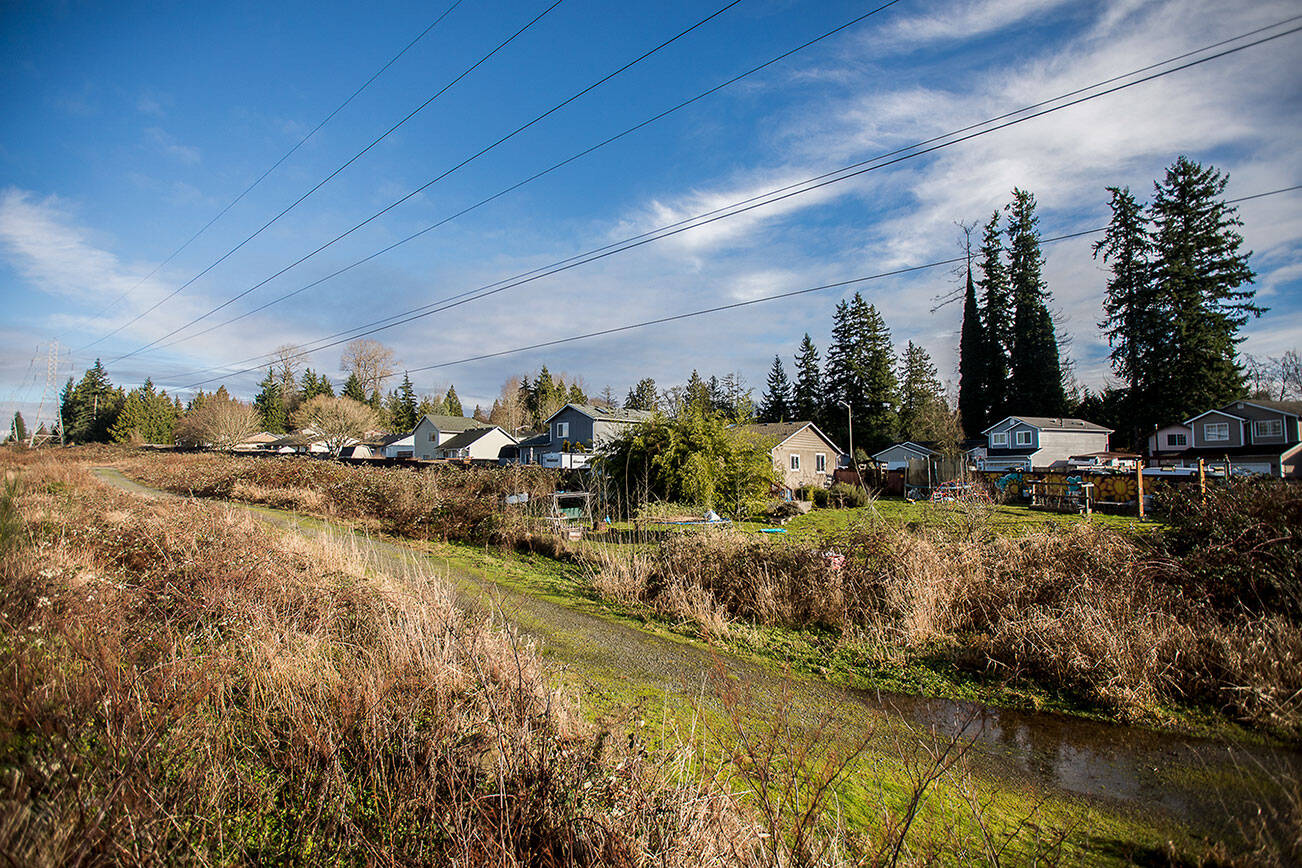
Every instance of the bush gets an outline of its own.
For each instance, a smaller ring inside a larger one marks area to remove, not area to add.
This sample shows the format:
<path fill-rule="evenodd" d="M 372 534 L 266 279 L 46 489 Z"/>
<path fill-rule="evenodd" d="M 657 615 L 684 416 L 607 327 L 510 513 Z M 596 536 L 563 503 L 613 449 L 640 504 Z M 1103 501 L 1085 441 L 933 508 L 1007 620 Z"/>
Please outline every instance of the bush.
<path fill-rule="evenodd" d="M 1159 491 L 1160 504 L 1168 526 L 1158 542 L 1165 557 L 1160 566 L 1166 580 L 1181 587 L 1195 599 L 1205 599 L 1222 611 L 1243 609 L 1254 614 L 1278 613 L 1296 623 L 1302 623 L 1302 485 L 1274 479 L 1235 480 L 1225 485 L 1209 487 L 1205 498 L 1192 486 L 1167 486 Z"/>
<path fill-rule="evenodd" d="M 867 506 L 872 502 L 872 498 L 863 487 L 843 482 L 835 482 L 828 493 L 828 503 L 841 508 L 857 508 Z"/>

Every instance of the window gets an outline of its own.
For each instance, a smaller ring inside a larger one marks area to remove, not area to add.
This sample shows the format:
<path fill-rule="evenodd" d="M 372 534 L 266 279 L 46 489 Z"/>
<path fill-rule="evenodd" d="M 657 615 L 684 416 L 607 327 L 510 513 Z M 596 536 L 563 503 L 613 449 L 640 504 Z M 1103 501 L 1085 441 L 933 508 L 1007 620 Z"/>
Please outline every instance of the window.
<path fill-rule="evenodd" d="M 1166 435 L 1166 445 L 1169 447 L 1183 447 L 1187 445 L 1187 438 L 1185 433 L 1170 433 Z"/>
<path fill-rule="evenodd" d="M 790 469 L 793 471 L 800 471 L 800 457 L 797 453 L 790 456 Z"/>
<path fill-rule="evenodd" d="M 555 440 L 563 440 L 568 438 L 569 428 L 569 422 L 557 422 L 555 425 Z"/>
<path fill-rule="evenodd" d="M 991 434 L 991 447 L 1007 447 L 1008 443 L 1008 437 L 1007 432 L 1000 432 Z"/>
<path fill-rule="evenodd" d="M 1019 446 L 1029 446 L 1032 442 L 1032 432 L 1028 430 L 1018 430 L 1015 435 L 1016 443 Z"/>
<path fill-rule="evenodd" d="M 1255 420 L 1253 423 L 1253 434 L 1254 438 L 1269 438 L 1282 437 L 1283 429 L 1282 420 L 1278 419 L 1270 419 L 1266 420 Z"/>
<path fill-rule="evenodd" d="M 437 445 L 438 439 L 438 434 L 437 430 L 433 430 L 428 434 L 429 442 L 434 445 Z"/>
<path fill-rule="evenodd" d="M 1226 422 L 1218 423 L 1206 423 L 1204 426 L 1204 440 L 1208 442 L 1220 442 L 1229 440 L 1229 424 Z"/>
<path fill-rule="evenodd" d="M 816 459 L 816 472 L 826 472 L 826 455 L 823 453 L 817 453 L 815 457 Z"/>

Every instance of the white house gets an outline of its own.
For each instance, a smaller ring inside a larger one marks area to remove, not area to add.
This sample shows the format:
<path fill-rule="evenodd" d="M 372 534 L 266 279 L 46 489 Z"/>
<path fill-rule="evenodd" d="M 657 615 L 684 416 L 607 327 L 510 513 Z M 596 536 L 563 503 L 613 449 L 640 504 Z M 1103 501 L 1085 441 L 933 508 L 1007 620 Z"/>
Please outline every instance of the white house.
<path fill-rule="evenodd" d="M 487 426 L 462 432 L 451 437 L 441 443 L 437 450 L 440 458 L 447 460 L 462 460 L 497 461 L 503 448 L 509 445 L 515 445 L 518 441 L 499 426 Z"/>
<path fill-rule="evenodd" d="M 426 414 L 417 424 L 412 433 L 412 457 L 419 460 L 434 460 L 439 458 L 438 449 L 445 441 L 456 435 L 472 429 L 483 427 L 484 424 L 472 418 L 447 416 L 438 416 Z"/>
<path fill-rule="evenodd" d="M 1160 428 L 1147 438 L 1147 455 L 1151 461 L 1158 461 L 1179 463 L 1193 443 L 1192 430 L 1187 424 L 1173 424 Z"/>
<path fill-rule="evenodd" d="M 986 456 L 976 459 L 977 469 L 997 471 L 1059 467 L 1067 467 L 1071 456 L 1107 452 L 1111 429 L 1081 419 L 1058 417 L 1008 416 L 982 432 L 987 438 Z"/>

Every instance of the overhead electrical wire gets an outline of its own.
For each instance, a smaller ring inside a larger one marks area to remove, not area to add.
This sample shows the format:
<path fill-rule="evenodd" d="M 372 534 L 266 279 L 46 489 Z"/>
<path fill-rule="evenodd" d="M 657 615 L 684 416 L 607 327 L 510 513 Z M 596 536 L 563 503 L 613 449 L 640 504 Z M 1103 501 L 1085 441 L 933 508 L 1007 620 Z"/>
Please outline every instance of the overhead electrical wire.
<path fill-rule="evenodd" d="M 605 336 L 638 329 L 756 305 L 823 291 L 842 288 L 884 278 L 965 262 L 965 255 L 855 278 L 745 300 L 652 319 L 488 353 L 484 353 L 459 359 L 406 369 L 407 374 L 438 369 Z M 1040 239 L 1042 245 L 1104 232 L 1108 227 L 1104 226 Z M 1226 204 L 1231 204 L 1302 189 L 1302 184 L 1230 200 Z"/>
<path fill-rule="evenodd" d="M 1302 16 L 1291 19 L 1195 50 L 1117 77 L 1082 88 L 862 161 L 628 238 L 486 286 L 452 296 L 361 326 L 317 340 L 293 356 L 299 358 L 341 344 L 353 339 L 382 331 L 600 259 L 835 183 L 929 153 L 1204 63 L 1302 30 L 1298 27 L 1215 53 L 1029 114 L 1024 113 L 1167 64 L 1284 24 Z M 261 365 L 223 373 L 188 386 L 194 388 L 228 376 L 235 376 L 258 369 Z M 197 375 L 266 356 L 258 356 L 237 362 L 196 371 Z"/>
<path fill-rule="evenodd" d="M 733 84 L 831 36 L 842 31 L 901 1 L 892 0 L 806 42 L 679 103 L 649 118 L 501 190 L 379 250 L 342 268 L 240 314 L 204 329 L 160 345 L 159 350 L 199 337 L 243 319 L 300 294 L 414 240 L 610 144 L 671 114 Z"/>
<path fill-rule="evenodd" d="M 116 362 L 131 357 L 163 341 L 200 322 L 347 237 L 480 157 L 634 66 L 660 51 L 741 3 L 743 0 L 731 0 L 722 7 L 545 111 L 391 203 L 314 250 L 185 324 L 135 350 L 110 360 Z M 556 0 L 551 9 L 564 0 Z"/>
<path fill-rule="evenodd" d="M 147 316 L 211 271 L 300 204 L 462 80 L 525 32 L 565 0 L 555 0 L 551 4 L 527 23 L 499 43 L 490 51 L 469 67 L 464 70 L 449 82 L 316 184 L 205 268 L 148 308 L 99 339 L 103 340 L 119 332 Z M 120 356 L 112 361 L 117 361 L 128 356 Z"/>
<path fill-rule="evenodd" d="M 202 226 L 134 285 L 109 302 L 94 318 L 99 319 L 109 312 L 114 306 L 131 294 L 188 247 L 287 160 L 369 86 L 458 7 L 465 0 L 455 0 L 452 4 L 393 56 L 285 153 Z M 78 353 L 96 345 L 131 323 L 126 324 L 81 347 Z"/>

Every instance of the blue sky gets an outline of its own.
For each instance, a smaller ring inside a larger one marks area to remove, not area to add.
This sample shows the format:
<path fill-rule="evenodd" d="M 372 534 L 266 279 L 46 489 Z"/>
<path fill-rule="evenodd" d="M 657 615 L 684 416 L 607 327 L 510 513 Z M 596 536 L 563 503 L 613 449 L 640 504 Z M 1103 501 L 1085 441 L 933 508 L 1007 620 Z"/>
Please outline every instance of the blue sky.
<path fill-rule="evenodd" d="M 90 345 L 184 284 L 551 3 L 465 0 L 201 237 L 150 276 L 162 261 L 454 2 L 165 4 L 9 2 L 1 5 L 0 288 L 8 304 L 0 330 L 0 399 L 32 411 L 43 381 L 44 356 L 29 375 L 31 358 L 55 336 L 67 352 L 61 375 L 135 351 L 270 275 L 593 82 L 723 6 L 726 2 L 633 4 L 567 0 L 254 240 L 137 323 Z M 131 386 L 149 376 L 172 392 L 217 374 L 235 394 L 252 395 L 259 373 L 224 374 L 220 366 L 455 294 L 1302 13 L 1297 2 L 979 0 L 942 4 L 904 0 L 865 21 L 374 260 L 230 326 L 108 364 L 113 381 Z M 1105 223 L 1108 184 L 1129 185 L 1143 196 L 1178 153 L 1229 171 L 1231 198 L 1302 183 L 1302 34 L 1295 34 L 998 132 L 528 284 L 377 335 L 411 369 L 645 319 L 952 257 L 959 251 L 958 221 L 984 221 L 1017 184 L 1036 193 L 1046 237 Z M 879 5 L 831 0 L 746 0 L 206 321 L 206 327 L 307 284 Z M 690 374 L 740 372 L 758 393 L 775 352 L 789 360 L 805 330 L 825 349 L 838 290 L 559 347 L 414 374 L 422 393 L 455 384 L 466 405 L 490 402 L 507 376 L 546 365 L 622 394 L 643 375 L 669 386 Z M 1240 212 L 1267 315 L 1248 327 L 1243 351 L 1272 356 L 1302 344 L 1302 191 L 1243 203 Z M 1106 275 L 1083 239 L 1046 246 L 1046 274 L 1080 382 L 1097 387 L 1107 382 L 1106 344 L 1096 327 Z M 946 379 L 955 379 L 959 307 L 930 308 L 957 280 L 943 267 L 860 286 L 883 313 L 900 348 L 910 339 L 927 347 Z M 309 358 L 338 382 L 340 347 Z"/>

